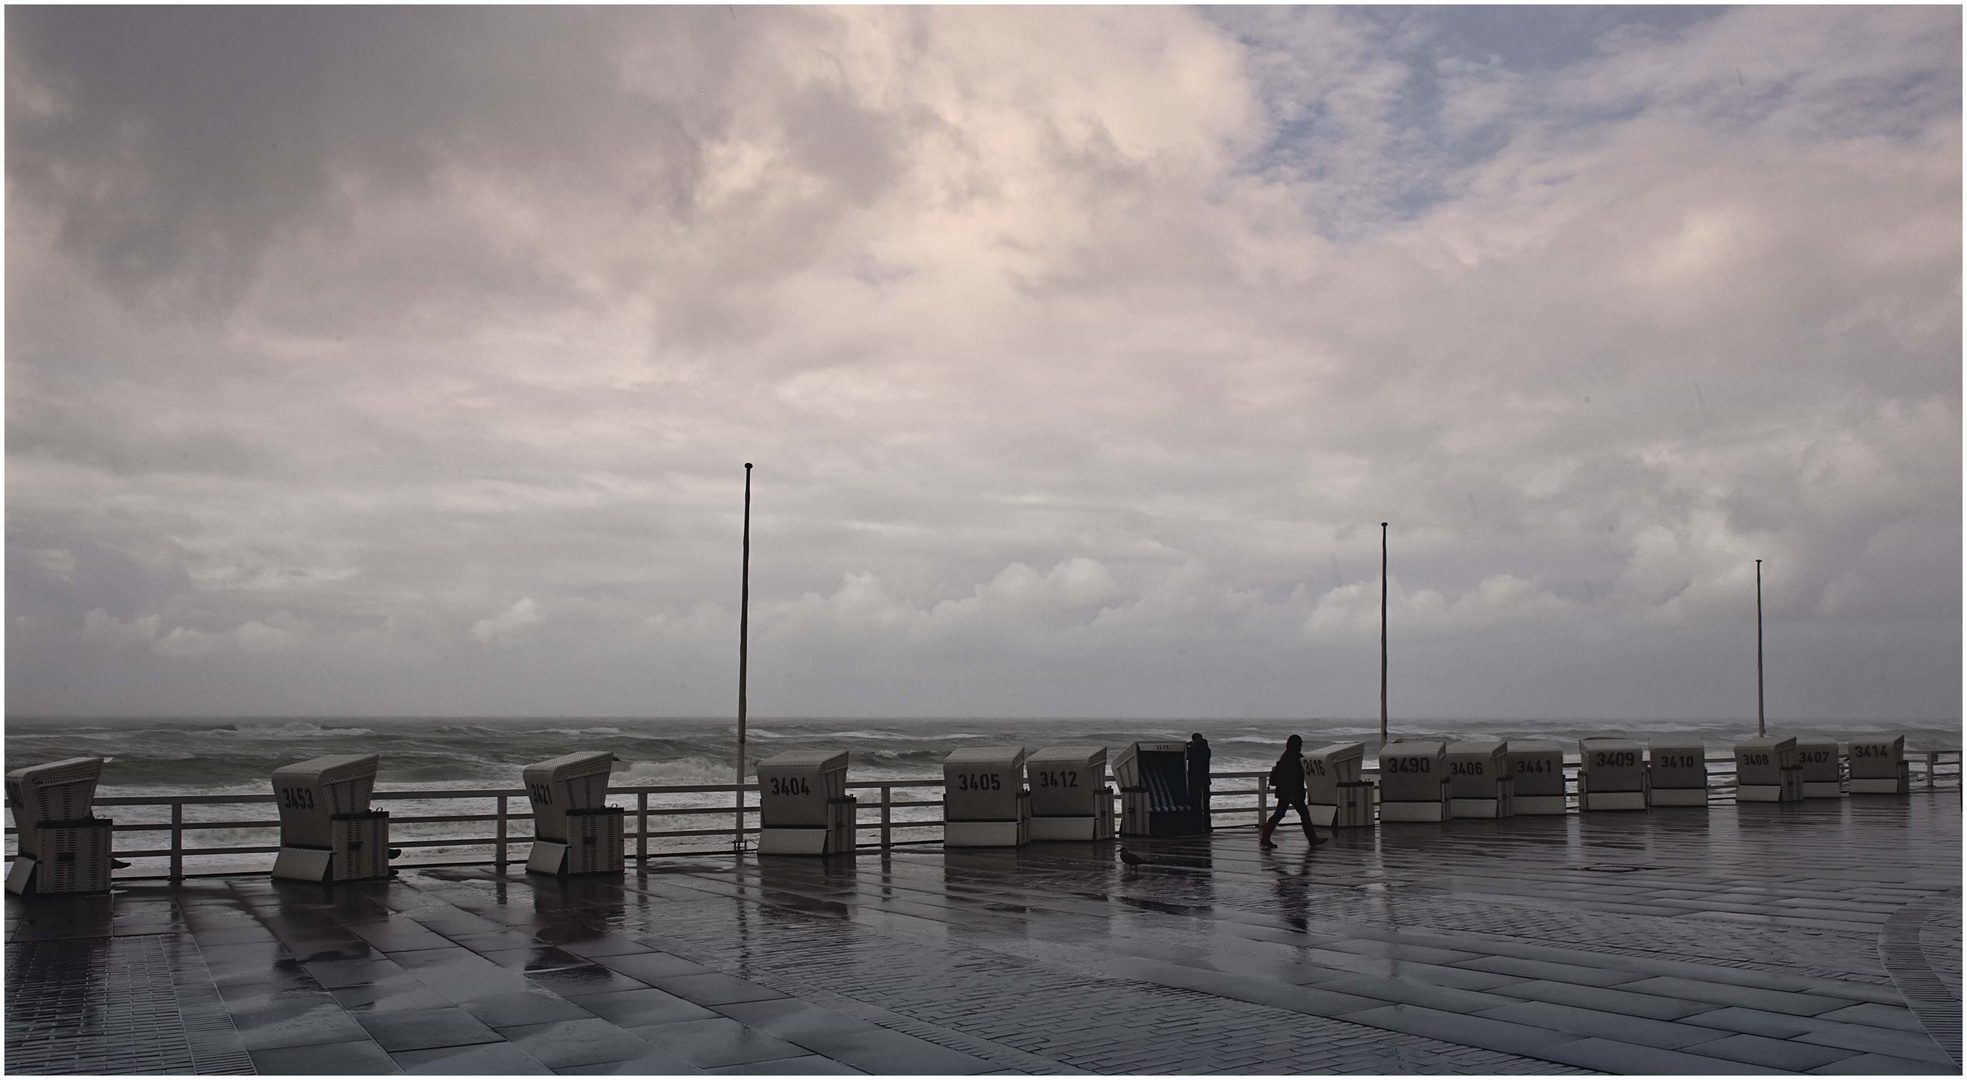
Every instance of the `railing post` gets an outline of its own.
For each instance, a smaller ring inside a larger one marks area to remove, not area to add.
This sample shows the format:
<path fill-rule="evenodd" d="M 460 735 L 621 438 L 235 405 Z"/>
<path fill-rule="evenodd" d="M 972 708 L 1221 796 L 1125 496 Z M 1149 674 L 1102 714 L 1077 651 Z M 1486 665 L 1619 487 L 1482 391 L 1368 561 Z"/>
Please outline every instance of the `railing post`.
<path fill-rule="evenodd" d="M 637 802 L 638 820 L 637 853 L 638 862 L 646 864 L 647 854 L 648 830 L 648 792 L 638 792 Z"/>
<path fill-rule="evenodd" d="M 181 883 L 183 878 L 183 844 L 182 840 L 183 804 L 179 801 L 173 801 L 171 808 L 172 812 L 170 879 L 173 884 Z"/>
<path fill-rule="evenodd" d="M 496 797 L 496 832 L 495 853 L 496 873 L 504 875 L 507 867 L 508 807 L 508 796 L 501 794 Z"/>
<path fill-rule="evenodd" d="M 891 847 L 891 785 L 881 785 L 880 826 L 881 847 L 884 852 Z"/>
<path fill-rule="evenodd" d="M 1935 781 L 1939 752 L 1930 750 L 1926 754 L 1926 768 L 1927 772 L 1926 787 L 1932 791 L 1935 787 Z"/>
<path fill-rule="evenodd" d="M 1256 825 L 1261 829 L 1268 816 L 1267 804 L 1268 784 L 1267 775 L 1260 775 L 1258 779 L 1257 798 L 1257 818 Z"/>

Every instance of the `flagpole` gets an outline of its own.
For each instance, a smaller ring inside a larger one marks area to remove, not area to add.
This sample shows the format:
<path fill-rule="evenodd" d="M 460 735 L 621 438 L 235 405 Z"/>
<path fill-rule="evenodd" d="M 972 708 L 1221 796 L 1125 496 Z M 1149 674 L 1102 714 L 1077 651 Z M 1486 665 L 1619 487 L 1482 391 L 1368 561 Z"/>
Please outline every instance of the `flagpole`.
<path fill-rule="evenodd" d="M 741 569 L 740 644 L 737 717 L 736 779 L 736 801 L 733 850 L 741 853 L 744 847 L 744 832 L 747 702 L 748 652 L 748 577 L 752 463 L 746 462 Z"/>
<path fill-rule="evenodd" d="M 1761 737 L 1766 735 L 1764 703 L 1763 634 L 1761 569 L 1762 559 L 1756 559 L 1757 637 L 1758 711 L 1757 736 Z"/>
<path fill-rule="evenodd" d="M 1382 522 L 1382 563 L 1381 692 L 1380 727 L 1381 745 L 1386 744 L 1388 737 L 1388 671 L 1387 648 L 1387 531 L 1388 522 Z"/>

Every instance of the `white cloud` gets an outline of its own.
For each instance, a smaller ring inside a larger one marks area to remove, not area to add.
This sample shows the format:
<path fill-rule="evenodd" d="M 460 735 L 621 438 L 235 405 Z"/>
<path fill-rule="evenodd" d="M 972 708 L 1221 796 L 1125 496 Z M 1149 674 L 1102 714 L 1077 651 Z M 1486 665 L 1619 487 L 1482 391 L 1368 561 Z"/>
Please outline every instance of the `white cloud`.
<path fill-rule="evenodd" d="M 162 655 L 177 657 L 195 657 L 221 650 L 227 645 L 226 635 L 196 630 L 182 625 L 173 628 L 155 643 L 155 650 Z"/>
<path fill-rule="evenodd" d="M 126 621 L 117 619 L 100 609 L 92 609 L 85 615 L 80 636 L 83 642 L 117 648 L 132 645 L 148 644 L 156 640 L 160 621 L 157 615 L 143 616 Z"/>
<path fill-rule="evenodd" d="M 479 620 L 470 627 L 469 635 L 473 641 L 484 643 L 515 640 L 523 637 L 544 618 L 531 598 L 523 598 L 498 615 Z"/>

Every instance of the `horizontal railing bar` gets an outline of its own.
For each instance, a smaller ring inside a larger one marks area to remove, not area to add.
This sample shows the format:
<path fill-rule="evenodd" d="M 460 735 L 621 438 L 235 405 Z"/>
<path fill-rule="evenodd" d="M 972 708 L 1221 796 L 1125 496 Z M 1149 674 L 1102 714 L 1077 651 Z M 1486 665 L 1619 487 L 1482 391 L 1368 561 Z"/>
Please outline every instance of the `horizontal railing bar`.
<path fill-rule="evenodd" d="M 495 865 L 493 859 L 467 859 L 463 860 L 392 863 L 392 869 L 457 868 Z M 710 854 L 729 854 L 729 847 L 708 847 L 679 849 L 660 853 L 663 858 L 700 856 Z M 169 880 L 169 872 L 161 870 L 157 872 L 135 872 L 118 875 L 116 881 Z M 238 869 L 187 871 L 180 876 L 187 878 L 237 877 L 243 872 Z M 505 862 L 510 865 L 520 865 L 528 860 L 509 857 Z M 911 841 L 908 843 L 932 843 L 937 841 Z"/>
<path fill-rule="evenodd" d="M 152 796 L 96 796 L 92 802 L 96 805 L 125 806 L 148 805 L 170 805 L 175 804 L 192 805 L 266 803 L 276 802 L 276 798 L 272 793 L 258 794 Z"/>
<path fill-rule="evenodd" d="M 271 792 L 243 794 L 148 796 L 98 796 L 92 801 L 100 806 L 152 806 L 250 804 L 276 801 Z M 370 798 L 378 800 L 494 798 L 502 796 L 515 799 L 528 798 L 524 788 L 374 789 Z M 733 793 L 739 790 L 751 792 L 759 791 L 759 785 L 701 784 L 697 785 L 639 785 L 607 788 L 609 795 Z M 848 789 L 911 788 L 943 787 L 945 781 L 941 777 L 847 782 Z M 1937 771 L 1935 775 L 1958 775 L 1963 751 L 1948 749 L 1931 751 L 1908 751 L 1905 762 L 1924 765 L 1928 754 L 1938 755 L 1938 766 L 1952 765 L 1954 769 Z M 1267 778 L 1267 771 L 1211 773 L 1212 779 L 1223 780 Z M 1728 755 L 1706 757 L 1706 764 L 1732 766 L 1734 758 Z M 1378 775 L 1377 766 L 1362 766 L 1362 775 Z M 1572 771 L 1577 763 L 1567 757 L 1566 771 Z M 729 812 L 722 808 L 710 808 L 707 813 Z M 753 804 L 745 809 L 754 813 L 758 808 Z"/>

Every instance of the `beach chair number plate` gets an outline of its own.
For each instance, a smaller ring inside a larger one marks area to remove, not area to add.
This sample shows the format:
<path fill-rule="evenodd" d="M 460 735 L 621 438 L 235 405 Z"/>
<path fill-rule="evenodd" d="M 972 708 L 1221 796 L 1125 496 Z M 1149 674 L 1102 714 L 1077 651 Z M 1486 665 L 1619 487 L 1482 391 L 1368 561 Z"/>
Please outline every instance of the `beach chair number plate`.
<path fill-rule="evenodd" d="M 1077 770 L 1054 771 L 1040 771 L 1035 774 L 1039 787 L 1079 787 Z"/>
<path fill-rule="evenodd" d="M 958 774 L 956 778 L 958 791 L 992 791 L 1001 790 L 1001 777 L 996 774 Z"/>
<path fill-rule="evenodd" d="M 786 795 L 810 795 L 810 789 L 806 779 L 798 777 L 773 777 L 770 781 L 770 793 L 775 796 Z"/>

